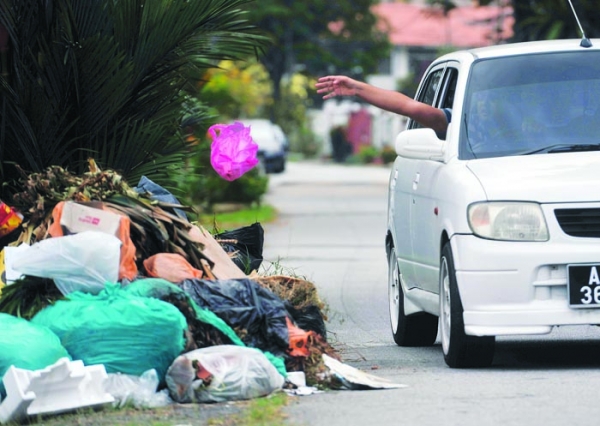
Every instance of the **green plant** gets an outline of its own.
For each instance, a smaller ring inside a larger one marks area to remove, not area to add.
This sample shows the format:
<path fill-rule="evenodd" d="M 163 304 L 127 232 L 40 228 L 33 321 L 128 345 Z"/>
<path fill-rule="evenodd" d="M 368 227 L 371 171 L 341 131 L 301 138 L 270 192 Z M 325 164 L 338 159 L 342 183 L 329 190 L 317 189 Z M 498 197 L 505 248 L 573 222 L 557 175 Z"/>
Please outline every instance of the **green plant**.
<path fill-rule="evenodd" d="M 312 131 L 306 125 L 293 130 L 289 135 L 290 141 L 290 149 L 292 152 L 301 153 L 306 158 L 315 158 L 321 150 L 321 144 Z"/>
<path fill-rule="evenodd" d="M 225 180 L 212 171 L 208 173 L 204 180 L 206 194 L 205 205 L 210 210 L 215 203 L 240 203 L 248 205 L 255 203 L 260 204 L 262 197 L 266 192 L 268 187 L 268 176 L 260 172 L 258 168 L 254 168 L 239 178 L 233 181 L 229 181 Z"/>
<path fill-rule="evenodd" d="M 239 203 L 248 206 L 261 204 L 263 196 L 268 188 L 269 177 L 260 171 L 258 167 L 252 169 L 234 181 L 228 181 L 224 179 L 215 172 L 210 164 L 210 141 L 203 137 L 198 139 L 193 154 L 188 158 L 185 166 L 174 172 L 178 181 L 178 185 L 174 193 L 183 204 L 193 206 L 201 211 L 212 213 L 214 205 L 218 203 Z M 192 214 L 192 220 L 196 219 Z"/>
<path fill-rule="evenodd" d="M 194 96 L 197 90 L 194 82 L 202 80 L 206 71 L 222 59 L 242 59 L 269 43 L 244 18 L 240 6 L 250 0 L 176 0 L 166 1 L 144 0 L 58 0 L 47 2 L 36 0 L 0 0 L 0 29 L 8 35 L 2 46 L 2 72 L 0 76 L 0 179 L 7 184 L 19 177 L 15 163 L 28 172 L 39 172 L 52 165 L 61 166 L 77 174 L 87 172 L 87 159 L 92 156 L 101 168 L 117 170 L 134 185 L 143 174 L 165 187 L 170 183 L 170 174 L 174 167 L 180 167 L 189 153 L 182 126 L 188 94 Z M 12 191 L 9 184 L 3 190 Z"/>
<path fill-rule="evenodd" d="M 246 117 L 258 117 L 266 114 L 267 105 L 272 104 L 271 83 L 263 66 L 255 60 L 246 61 L 220 61 L 219 67 L 208 71 L 206 77 L 208 81 L 202 85 L 200 97 L 207 104 L 216 110 L 223 121 Z"/>
<path fill-rule="evenodd" d="M 365 164 L 372 163 L 379 155 L 379 151 L 374 146 L 370 145 L 364 145 L 359 148 L 357 155 L 361 162 Z"/>
<path fill-rule="evenodd" d="M 383 163 L 384 164 L 388 164 L 394 162 L 397 156 L 397 154 L 394 147 L 385 144 L 381 150 L 380 156 Z"/>
<path fill-rule="evenodd" d="M 281 258 L 277 258 L 277 259 L 273 261 L 263 260 L 261 267 L 261 275 L 266 276 L 284 275 L 287 276 L 307 280 L 307 278 L 298 274 L 293 268 L 285 266 L 281 263 Z"/>

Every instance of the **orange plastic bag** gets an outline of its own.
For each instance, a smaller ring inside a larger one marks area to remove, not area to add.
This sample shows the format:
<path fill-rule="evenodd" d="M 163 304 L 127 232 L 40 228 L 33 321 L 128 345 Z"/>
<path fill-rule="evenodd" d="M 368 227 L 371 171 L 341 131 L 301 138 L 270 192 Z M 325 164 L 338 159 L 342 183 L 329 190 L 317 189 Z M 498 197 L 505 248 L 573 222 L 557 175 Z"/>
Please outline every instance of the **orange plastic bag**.
<path fill-rule="evenodd" d="M 157 278 L 161 278 L 174 283 L 178 283 L 187 279 L 200 278 L 203 276 L 203 271 L 193 268 L 189 262 L 181 255 L 174 253 L 159 253 L 144 260 L 143 264 L 148 276 Z"/>
<path fill-rule="evenodd" d="M 290 319 L 286 318 L 288 328 L 289 336 L 289 345 L 288 354 L 295 357 L 309 357 L 308 343 L 308 339 L 311 334 L 316 334 L 312 331 L 306 331 L 294 325 Z"/>
<path fill-rule="evenodd" d="M 135 262 L 136 258 L 136 248 L 130 237 L 130 220 L 128 216 L 114 210 L 107 208 L 102 204 L 103 209 L 121 215 L 119 230 L 117 236 L 122 243 L 120 256 L 119 279 L 127 279 L 131 281 L 136 278 L 138 271 L 137 266 Z M 64 236 L 63 230 L 60 224 L 62 213 L 65 203 L 64 201 L 60 201 L 55 207 L 52 214 L 53 220 L 49 228 L 49 236 L 56 237 Z M 97 205 L 95 202 L 94 207 Z"/>

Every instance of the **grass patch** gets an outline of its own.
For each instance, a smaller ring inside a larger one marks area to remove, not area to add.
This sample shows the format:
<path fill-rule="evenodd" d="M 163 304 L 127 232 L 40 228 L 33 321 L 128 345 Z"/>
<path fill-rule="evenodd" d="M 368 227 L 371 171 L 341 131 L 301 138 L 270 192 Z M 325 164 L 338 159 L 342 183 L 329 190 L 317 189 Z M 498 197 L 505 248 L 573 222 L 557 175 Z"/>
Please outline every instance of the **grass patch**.
<path fill-rule="evenodd" d="M 273 221 L 277 215 L 276 209 L 269 205 L 240 206 L 232 211 L 216 211 L 212 213 L 204 213 L 199 216 L 199 223 L 210 232 L 217 233 L 231 230 L 250 225 L 256 222 L 265 223 Z"/>
<path fill-rule="evenodd" d="M 254 399 L 250 401 L 243 413 L 238 414 L 221 419 L 212 419 L 207 423 L 211 426 L 281 426 L 287 417 L 283 412 L 282 408 L 286 406 L 288 402 L 288 396 L 283 392 L 278 392 L 267 397 Z"/>

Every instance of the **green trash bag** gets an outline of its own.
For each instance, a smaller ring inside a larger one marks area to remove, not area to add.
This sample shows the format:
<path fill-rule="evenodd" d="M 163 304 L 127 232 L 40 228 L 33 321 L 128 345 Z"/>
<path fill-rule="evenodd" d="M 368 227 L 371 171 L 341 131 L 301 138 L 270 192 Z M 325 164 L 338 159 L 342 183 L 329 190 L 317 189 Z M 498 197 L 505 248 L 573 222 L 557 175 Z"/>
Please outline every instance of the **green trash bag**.
<path fill-rule="evenodd" d="M 6 393 L 2 379 L 10 366 L 30 370 L 39 370 L 48 367 L 64 357 L 71 359 L 67 351 L 63 346 L 58 336 L 47 327 L 4 313 L 0 313 L 0 394 L 3 398 Z"/>
<path fill-rule="evenodd" d="M 131 283 L 123 289 L 130 294 L 142 297 L 152 297 L 165 300 L 174 295 L 183 297 L 192 308 L 194 312 L 196 320 L 209 325 L 213 327 L 229 339 L 231 344 L 241 346 L 245 346 L 242 340 L 236 335 L 234 330 L 215 314 L 211 311 L 207 309 L 199 307 L 189 295 L 176 285 L 166 280 L 159 278 L 142 278 Z M 268 352 L 263 352 L 283 377 L 287 376 L 284 359 L 276 356 Z"/>
<path fill-rule="evenodd" d="M 224 344 L 232 343 L 238 345 L 244 345 L 240 338 L 236 335 L 234 330 L 230 327 L 220 318 L 210 311 L 199 307 L 180 287 L 166 280 L 159 278 L 145 278 L 134 281 L 122 289 L 129 294 L 141 297 L 150 297 L 165 300 L 174 295 L 184 297 L 194 311 L 196 319 L 213 327 L 223 334 L 223 335 L 231 341 Z"/>
<path fill-rule="evenodd" d="M 154 298 L 137 296 L 128 293 L 118 284 L 107 283 L 104 289 L 97 295 L 80 292 L 70 293 L 67 298 L 47 307 L 34 316 L 32 323 L 47 326 L 58 335 L 63 345 L 75 360 L 81 360 L 87 365 L 103 364 L 108 373 L 120 373 L 140 376 L 149 369 L 155 369 L 162 382 L 167 370 L 175 358 L 184 350 L 185 344 L 184 334 L 187 327 L 186 319 L 177 308 L 170 304 Z"/>

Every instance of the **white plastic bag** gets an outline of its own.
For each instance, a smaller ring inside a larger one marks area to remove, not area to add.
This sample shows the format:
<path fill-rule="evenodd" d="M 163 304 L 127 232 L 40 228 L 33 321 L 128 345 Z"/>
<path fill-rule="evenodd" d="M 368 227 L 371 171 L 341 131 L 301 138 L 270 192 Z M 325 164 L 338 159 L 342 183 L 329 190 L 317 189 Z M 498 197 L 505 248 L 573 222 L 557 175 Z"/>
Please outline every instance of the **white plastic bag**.
<path fill-rule="evenodd" d="M 144 372 L 141 376 L 137 376 L 119 373 L 109 373 L 104 385 L 105 391 L 115 398 L 113 406 L 120 408 L 131 402 L 136 408 L 155 408 L 170 405 L 172 402 L 168 394 L 168 390 L 164 389 L 157 392 L 159 381 L 158 375 L 156 369 L 151 369 Z"/>
<path fill-rule="evenodd" d="M 177 402 L 183 403 L 196 402 L 222 402 L 226 401 L 250 399 L 267 395 L 282 388 L 285 379 L 261 351 L 254 348 L 232 345 L 217 345 L 191 351 L 176 358 L 167 372 L 165 379 L 172 398 Z M 204 380 L 197 377 L 204 376 Z"/>
<path fill-rule="evenodd" d="M 106 282 L 114 283 L 118 281 L 121 242 L 116 236 L 96 231 L 86 231 L 76 234 L 46 239 L 36 243 L 18 253 L 18 258 L 13 261 L 13 269 L 22 274 L 52 279 L 64 296 L 74 291 L 81 291 L 94 294 L 99 293 L 104 287 Z"/>

